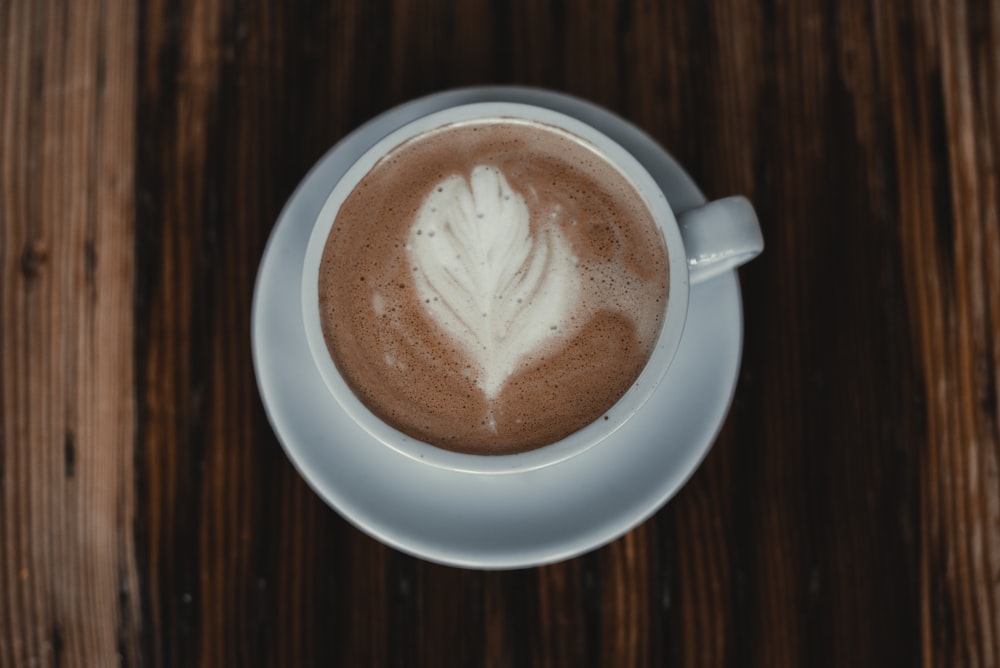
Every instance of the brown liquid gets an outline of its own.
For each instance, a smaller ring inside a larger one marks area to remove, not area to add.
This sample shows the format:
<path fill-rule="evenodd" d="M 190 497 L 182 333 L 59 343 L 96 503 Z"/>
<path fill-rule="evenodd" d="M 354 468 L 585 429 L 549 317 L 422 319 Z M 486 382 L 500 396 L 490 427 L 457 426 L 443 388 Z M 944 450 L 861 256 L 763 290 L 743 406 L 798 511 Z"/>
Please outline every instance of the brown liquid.
<path fill-rule="evenodd" d="M 505 454 L 533 449 L 556 441 L 600 418 L 634 383 L 651 353 L 661 326 L 668 286 L 668 262 L 662 234 L 641 197 L 625 177 L 586 144 L 545 125 L 503 119 L 446 126 L 411 139 L 390 152 L 360 182 L 339 211 L 324 250 L 319 279 L 321 321 L 328 349 L 339 371 L 362 402 L 387 423 L 416 438 L 450 450 L 479 454 Z M 557 225 L 573 253 L 579 287 L 569 326 L 524 357 L 493 397 L 487 396 L 477 378 L 476 363 L 462 343 L 443 329 L 417 294 L 408 240 L 414 220 L 429 194 L 447 177 L 457 176 L 467 180 L 478 165 L 498 170 L 527 206 L 533 240 L 541 238 L 541 225 Z"/>

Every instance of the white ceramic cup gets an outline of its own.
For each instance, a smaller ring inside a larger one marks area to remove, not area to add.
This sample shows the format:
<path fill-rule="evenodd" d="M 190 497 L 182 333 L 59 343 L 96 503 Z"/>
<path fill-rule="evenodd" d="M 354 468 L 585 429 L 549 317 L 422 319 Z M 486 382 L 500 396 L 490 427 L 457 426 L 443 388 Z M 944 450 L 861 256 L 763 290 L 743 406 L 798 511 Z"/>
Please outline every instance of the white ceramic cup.
<path fill-rule="evenodd" d="M 763 250 L 762 235 L 753 208 L 744 197 L 728 197 L 676 214 L 653 178 L 631 154 L 601 132 L 571 116 L 545 108 L 516 103 L 490 102 L 456 106 L 419 118 L 379 140 L 352 165 L 330 193 L 315 222 L 306 250 L 303 269 L 301 297 L 306 338 L 315 364 L 331 394 L 347 414 L 375 438 L 372 447 L 388 447 L 405 456 L 443 469 L 482 474 L 493 474 L 525 471 L 556 464 L 612 438 L 615 431 L 643 407 L 667 372 L 680 341 L 686 318 L 690 285 L 720 275 L 752 259 Z M 423 133 L 452 123 L 510 117 L 555 127 L 575 135 L 616 168 L 637 188 L 664 235 L 669 263 L 669 291 L 662 328 L 650 358 L 634 384 L 602 418 L 553 444 L 518 454 L 484 456 L 452 452 L 417 440 L 384 423 L 356 397 L 339 373 L 328 352 L 320 321 L 318 285 L 319 269 L 327 238 L 342 204 L 357 185 L 381 158 L 404 142 Z"/>

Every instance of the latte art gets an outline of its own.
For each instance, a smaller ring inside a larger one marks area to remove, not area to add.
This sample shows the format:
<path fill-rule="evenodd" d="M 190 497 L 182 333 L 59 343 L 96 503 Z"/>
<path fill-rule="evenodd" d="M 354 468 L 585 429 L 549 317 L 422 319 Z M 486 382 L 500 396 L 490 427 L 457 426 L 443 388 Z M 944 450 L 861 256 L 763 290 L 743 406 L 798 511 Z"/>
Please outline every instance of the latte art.
<path fill-rule="evenodd" d="M 359 400 L 385 422 L 412 437 L 443 448 L 475 454 L 507 454 L 545 446 L 603 417 L 635 382 L 655 346 L 666 307 L 668 264 L 664 238 L 642 197 L 628 179 L 589 144 L 563 130 L 533 122 L 502 118 L 451 124 L 411 138 L 385 154 L 357 184 L 339 208 L 323 251 L 318 280 L 320 318 L 325 342 L 338 371 Z"/>
<path fill-rule="evenodd" d="M 478 367 L 476 383 L 492 401 L 523 358 L 543 347 L 551 339 L 573 335 L 576 324 L 571 318 L 578 301 L 580 282 L 572 249 L 553 220 L 543 221 L 532 235 L 529 210 L 523 197 L 513 190 L 499 169 L 476 165 L 468 179 L 452 175 L 436 185 L 422 205 L 411 228 L 407 247 L 413 266 L 413 276 L 418 297 L 435 323 L 458 343 Z M 558 218 L 558 206 L 550 217 Z"/>

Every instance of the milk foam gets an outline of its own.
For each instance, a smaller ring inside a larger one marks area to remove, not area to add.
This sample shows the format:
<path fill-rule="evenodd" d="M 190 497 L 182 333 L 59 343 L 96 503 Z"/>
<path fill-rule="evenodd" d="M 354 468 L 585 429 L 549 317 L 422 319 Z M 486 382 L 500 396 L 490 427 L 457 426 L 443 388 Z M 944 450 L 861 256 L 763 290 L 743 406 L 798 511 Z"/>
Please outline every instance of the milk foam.
<path fill-rule="evenodd" d="M 450 175 L 434 187 L 421 206 L 410 229 L 406 247 L 412 264 L 414 284 L 427 315 L 460 346 L 478 369 L 476 383 L 489 399 L 496 397 L 508 379 L 532 353 L 539 351 L 551 340 L 571 336 L 576 329 L 571 317 L 580 300 L 580 276 L 572 249 L 555 222 L 559 210 L 553 210 L 551 220 L 539 222 L 533 235 L 529 210 L 524 198 L 513 190 L 501 171 L 491 166 L 474 166 L 468 179 Z"/>

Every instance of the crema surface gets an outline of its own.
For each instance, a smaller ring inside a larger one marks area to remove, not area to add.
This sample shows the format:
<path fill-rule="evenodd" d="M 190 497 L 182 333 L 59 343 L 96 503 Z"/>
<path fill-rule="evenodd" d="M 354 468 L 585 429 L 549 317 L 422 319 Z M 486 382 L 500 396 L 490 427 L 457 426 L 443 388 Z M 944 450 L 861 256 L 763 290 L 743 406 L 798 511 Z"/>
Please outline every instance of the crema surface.
<path fill-rule="evenodd" d="M 408 140 L 381 159 L 350 194 L 339 211 L 324 249 L 319 278 L 320 310 L 324 336 L 333 361 L 359 399 L 381 419 L 413 437 L 450 450 L 479 454 L 517 453 L 549 444 L 600 418 L 634 383 L 651 353 L 661 327 L 668 287 L 668 266 L 663 237 L 642 198 L 625 176 L 585 142 L 559 129 L 511 118 L 449 125 Z"/>

